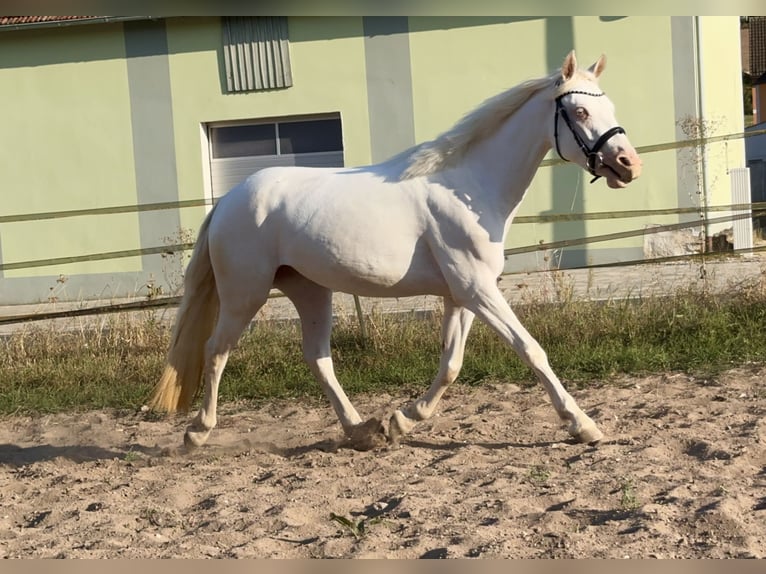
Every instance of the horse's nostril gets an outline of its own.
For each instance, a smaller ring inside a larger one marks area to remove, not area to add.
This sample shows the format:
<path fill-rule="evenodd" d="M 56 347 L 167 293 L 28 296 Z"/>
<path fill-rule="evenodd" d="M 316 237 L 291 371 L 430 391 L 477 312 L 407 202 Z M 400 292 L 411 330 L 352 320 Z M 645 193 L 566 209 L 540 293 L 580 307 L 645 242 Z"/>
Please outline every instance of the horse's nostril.
<path fill-rule="evenodd" d="M 626 167 L 631 167 L 632 163 L 630 158 L 626 155 L 622 155 L 618 157 L 618 160 L 620 164 Z"/>

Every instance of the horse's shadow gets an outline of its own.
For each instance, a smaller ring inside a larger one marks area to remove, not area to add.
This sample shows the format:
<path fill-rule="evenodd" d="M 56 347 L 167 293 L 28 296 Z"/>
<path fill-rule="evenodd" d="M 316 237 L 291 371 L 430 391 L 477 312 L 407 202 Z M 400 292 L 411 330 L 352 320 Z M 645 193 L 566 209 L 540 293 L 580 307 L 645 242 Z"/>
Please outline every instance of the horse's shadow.
<path fill-rule="evenodd" d="M 148 447 L 140 445 L 130 445 L 116 449 L 110 449 L 92 445 L 56 445 L 46 444 L 31 446 L 22 446 L 6 443 L 0 445 L 0 465 L 19 467 L 41 462 L 49 461 L 59 458 L 66 459 L 76 463 L 82 463 L 101 460 L 126 459 L 131 452 L 137 453 L 151 457 L 163 455 L 164 451 L 159 447 Z"/>
<path fill-rule="evenodd" d="M 25 466 L 57 459 L 64 459 L 79 464 L 90 462 L 108 460 L 134 460 L 137 464 L 141 459 L 191 455 L 217 451 L 252 451 L 276 454 L 286 458 L 293 458 L 313 451 L 334 452 L 346 448 L 342 441 L 325 440 L 314 443 L 293 447 L 282 447 L 269 443 L 251 444 L 247 441 L 233 445 L 209 444 L 197 449 L 189 449 L 180 444 L 174 448 L 151 447 L 135 444 L 112 448 L 106 448 L 94 445 L 58 445 L 46 444 L 30 446 L 22 446 L 8 443 L 0 444 L 0 466 L 19 468 Z M 142 455 L 137 459 L 132 459 L 132 455 Z"/>
<path fill-rule="evenodd" d="M 135 444 L 131 444 L 113 448 L 106 448 L 94 445 L 58 445 L 46 444 L 30 446 L 22 446 L 8 443 L 0 444 L 0 466 L 21 467 L 32 464 L 59 459 L 65 459 L 78 464 L 102 460 L 129 460 L 133 454 L 141 455 L 145 458 L 156 458 L 174 455 L 182 456 L 220 449 L 227 450 L 250 450 L 275 454 L 287 458 L 294 458 L 315 451 L 336 453 L 343 450 L 351 451 L 356 450 L 349 442 L 343 439 L 326 439 L 308 444 L 291 447 L 285 447 L 270 443 L 252 443 L 245 441 L 236 445 L 222 445 L 213 443 L 197 449 L 190 450 L 181 445 L 176 448 L 151 447 Z M 514 442 L 433 442 L 421 439 L 407 439 L 402 441 L 401 446 L 418 449 L 453 452 L 473 446 L 489 450 L 498 450 L 549 447 L 562 441 L 544 441 L 524 443 Z M 374 450 L 385 451 L 389 450 L 390 446 L 385 446 Z"/>

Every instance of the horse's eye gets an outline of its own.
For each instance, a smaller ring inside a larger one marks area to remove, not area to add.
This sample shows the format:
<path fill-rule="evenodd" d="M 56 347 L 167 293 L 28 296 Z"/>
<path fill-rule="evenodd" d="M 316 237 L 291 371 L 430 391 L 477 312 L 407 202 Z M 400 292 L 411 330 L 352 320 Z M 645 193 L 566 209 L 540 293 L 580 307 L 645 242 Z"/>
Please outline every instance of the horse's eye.
<path fill-rule="evenodd" d="M 587 110 L 583 107 L 577 107 L 575 111 L 575 114 L 578 121 L 585 121 L 589 116 L 589 114 Z"/>

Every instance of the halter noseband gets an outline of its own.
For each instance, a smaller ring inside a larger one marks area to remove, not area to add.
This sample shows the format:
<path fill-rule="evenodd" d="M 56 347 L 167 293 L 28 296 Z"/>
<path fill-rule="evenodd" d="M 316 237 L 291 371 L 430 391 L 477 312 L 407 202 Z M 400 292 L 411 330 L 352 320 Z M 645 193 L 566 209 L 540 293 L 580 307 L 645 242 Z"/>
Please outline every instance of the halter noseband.
<path fill-rule="evenodd" d="M 597 97 L 604 96 L 604 93 L 595 93 L 573 90 L 560 94 L 556 99 L 556 108 L 554 130 L 554 139 L 558 155 L 565 161 L 569 161 L 561 153 L 558 138 L 558 118 L 561 116 L 579 147 L 586 157 L 586 170 L 595 177 L 590 183 L 594 182 L 602 176 L 596 175 L 597 163 L 601 158 L 599 151 L 608 140 L 615 135 L 620 134 L 624 134 L 625 130 L 620 126 L 616 126 L 611 128 L 601 135 L 591 149 L 589 147 L 575 128 L 564 107 L 561 102 L 564 97 L 571 94 L 579 94 Z M 619 174 L 610 166 L 602 162 L 602 164 L 609 169 L 619 178 Z"/>

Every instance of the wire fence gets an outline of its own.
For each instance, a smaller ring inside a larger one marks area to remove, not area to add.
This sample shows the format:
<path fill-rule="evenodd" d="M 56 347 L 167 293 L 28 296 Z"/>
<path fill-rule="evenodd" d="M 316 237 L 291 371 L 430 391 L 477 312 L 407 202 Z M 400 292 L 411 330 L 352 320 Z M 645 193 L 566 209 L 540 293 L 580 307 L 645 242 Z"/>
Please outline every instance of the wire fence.
<path fill-rule="evenodd" d="M 551 242 L 543 242 L 504 250 L 506 256 L 557 249 L 704 226 L 766 215 L 766 201 L 721 205 L 600 212 L 562 213 L 515 217 L 514 223 L 549 223 L 634 218 L 667 215 L 701 215 L 696 220 Z M 60 211 L 0 216 L 0 224 L 89 216 L 132 213 L 211 206 L 215 203 L 209 199 L 190 200 Z M 29 269 L 56 265 L 106 260 L 157 254 L 168 255 L 193 249 L 193 241 L 155 247 L 86 254 L 73 256 L 0 263 L 0 271 Z M 40 313 L 14 315 L 0 318 L 0 325 L 33 321 L 171 307 L 179 304 L 181 297 L 171 296 L 144 300 Z M 639 147 L 637 151 L 643 154 L 692 147 L 696 147 L 766 134 L 766 129 L 701 138 L 697 138 Z M 587 265 L 568 269 L 599 268 L 700 259 L 713 255 L 709 253 L 693 253 L 682 255 Z M 727 250 L 725 255 L 763 251 L 766 247 L 754 247 L 743 250 Z M 563 164 L 561 159 L 549 159 L 542 162 L 541 167 Z M 711 218 L 706 215 L 710 212 L 740 212 Z M 357 311 L 361 318 L 361 307 L 355 298 Z M 283 296 L 277 292 L 272 297 Z"/>

